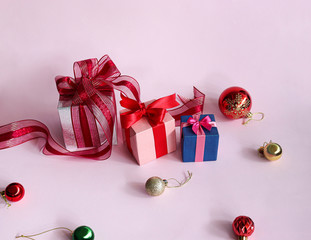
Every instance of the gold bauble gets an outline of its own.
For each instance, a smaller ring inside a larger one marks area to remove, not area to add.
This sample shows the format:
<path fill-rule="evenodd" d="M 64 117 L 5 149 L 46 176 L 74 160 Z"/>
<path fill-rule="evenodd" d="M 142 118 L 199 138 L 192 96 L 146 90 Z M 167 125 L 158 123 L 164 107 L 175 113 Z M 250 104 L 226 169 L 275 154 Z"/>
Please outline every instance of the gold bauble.
<path fill-rule="evenodd" d="M 154 177 L 149 178 L 146 182 L 145 187 L 147 193 L 151 196 L 157 196 L 161 195 L 164 191 L 166 186 L 166 182 L 162 179 L 159 177 L 154 176 Z"/>
<path fill-rule="evenodd" d="M 263 155 L 267 160 L 274 161 L 280 159 L 282 155 L 282 149 L 280 145 L 276 143 L 269 141 L 271 142 L 263 146 L 258 149 L 259 153 Z"/>

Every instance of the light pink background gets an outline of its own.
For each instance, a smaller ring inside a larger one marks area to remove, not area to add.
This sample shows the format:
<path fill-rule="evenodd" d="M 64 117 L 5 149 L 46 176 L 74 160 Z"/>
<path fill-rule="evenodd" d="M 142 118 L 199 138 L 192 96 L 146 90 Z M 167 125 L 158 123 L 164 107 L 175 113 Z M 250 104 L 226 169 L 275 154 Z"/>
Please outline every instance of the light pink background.
<path fill-rule="evenodd" d="M 43 140 L 35 140 L 14 148 L 0 151 L 0 188 L 4 189 L 10 182 L 17 181 L 23 184 L 27 191 L 24 199 L 8 209 L 0 201 L 0 239 L 13 240 L 17 234 L 29 234 L 59 226 L 63 226 L 74 229 L 80 225 L 89 225 L 95 231 L 96 239 L 171 240 L 235 239 L 231 229 L 231 222 L 236 216 L 244 214 L 252 217 L 256 225 L 256 230 L 250 240 L 275 239 L 289 240 L 296 239 L 310 239 L 311 195 L 310 127 L 311 111 L 310 96 L 311 80 L 311 2 L 307 0 L 263 0 L 259 1 L 243 0 L 197 0 L 149 1 L 143 0 L 123 1 L 119 0 L 109 1 L 39 1 L 29 0 L 25 1 L 1 1 L 0 14 L 0 125 L 27 118 L 36 119 L 46 123 L 55 138 L 61 139 L 61 131 L 57 108 L 58 94 L 53 80 L 56 75 L 73 75 L 72 68 L 73 61 L 109 54 L 122 73 L 133 76 L 140 82 L 144 101 L 168 95 L 174 92 L 191 97 L 193 84 L 206 94 L 205 112 L 215 114 L 220 134 L 219 156 L 216 162 L 186 164 L 181 162 L 180 146 L 178 141 L 178 151 L 141 167 L 137 165 L 124 146 L 114 147 L 111 158 L 101 162 L 63 157 L 44 156 L 39 151 L 43 144 Z M 253 99 L 253 111 L 263 111 L 267 117 L 262 121 L 243 126 L 240 120 L 232 121 L 225 119 L 218 110 L 217 99 L 224 89 L 234 85 L 242 86 L 249 91 Z M 162 196 L 151 198 L 144 193 L 144 183 L 151 176 L 183 178 L 187 170 L 193 172 L 193 179 L 181 189 L 167 189 Z M 256 149 L 271 138 L 283 147 L 284 155 L 279 161 L 269 162 L 257 156 Z M 36 238 L 47 240 L 69 238 L 64 232 L 60 231 Z"/>

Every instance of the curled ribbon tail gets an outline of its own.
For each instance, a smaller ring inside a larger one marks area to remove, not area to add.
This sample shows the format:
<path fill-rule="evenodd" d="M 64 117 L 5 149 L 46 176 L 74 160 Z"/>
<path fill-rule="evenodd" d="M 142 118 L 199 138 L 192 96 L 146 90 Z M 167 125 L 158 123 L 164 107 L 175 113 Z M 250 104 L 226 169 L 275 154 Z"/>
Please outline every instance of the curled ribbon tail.
<path fill-rule="evenodd" d="M 166 96 L 156 100 L 147 106 L 150 108 L 161 108 L 166 109 L 175 107 L 179 105 L 179 104 L 176 100 L 175 94 L 171 94 L 173 95 Z"/>
<path fill-rule="evenodd" d="M 187 121 L 187 125 L 192 126 L 192 129 L 195 134 L 197 134 L 198 131 L 200 126 L 199 127 L 199 123 L 198 120 L 193 118 L 194 117 L 189 117 L 189 119 Z"/>
<path fill-rule="evenodd" d="M 119 91 L 128 97 L 130 97 L 134 99 L 138 102 L 140 103 L 140 87 L 138 82 L 133 78 L 129 76 L 123 75 L 120 76 L 111 81 L 113 88 Z"/>
<path fill-rule="evenodd" d="M 132 110 L 136 110 L 140 109 L 140 104 L 136 101 L 127 97 L 123 94 L 122 93 L 120 94 L 121 98 L 120 105 L 125 108 Z"/>
<path fill-rule="evenodd" d="M 140 101 L 140 90 L 138 82 L 134 79 L 128 76 L 121 76 L 121 74 L 108 55 L 104 55 L 99 61 L 95 58 L 76 62 L 74 64 L 74 78 L 59 76 L 55 78 L 58 91 L 60 95 L 59 103 L 59 109 L 63 110 L 67 113 L 65 125 L 69 126 L 66 132 L 64 130 L 64 138 L 67 145 L 65 136 L 74 143 L 72 146 L 78 148 L 71 151 L 57 143 L 52 137 L 47 127 L 42 123 L 35 120 L 25 120 L 12 123 L 4 126 L 0 126 L 0 149 L 12 147 L 28 141 L 35 138 L 43 138 L 47 141 L 43 150 L 43 154 L 76 156 L 102 160 L 109 158 L 111 154 L 112 144 L 113 128 L 116 115 L 116 109 L 113 89 L 117 89 L 127 96 L 132 96 L 136 99 L 138 103 L 131 101 L 124 103 L 133 108 L 136 115 L 142 115 Z"/>
<path fill-rule="evenodd" d="M 202 130 L 200 125 L 199 122 L 195 122 L 192 126 L 192 129 L 195 134 L 198 135 L 198 133 L 201 133 L 201 129 Z"/>
<path fill-rule="evenodd" d="M 180 126 L 180 117 L 186 115 L 191 115 L 200 114 L 202 113 L 205 99 L 205 94 L 198 90 L 197 88 L 193 87 L 194 97 L 193 99 L 189 99 L 182 96 L 178 95 L 178 97 L 181 102 L 181 104 L 175 108 L 167 110 L 175 119 L 176 121 L 176 126 Z"/>

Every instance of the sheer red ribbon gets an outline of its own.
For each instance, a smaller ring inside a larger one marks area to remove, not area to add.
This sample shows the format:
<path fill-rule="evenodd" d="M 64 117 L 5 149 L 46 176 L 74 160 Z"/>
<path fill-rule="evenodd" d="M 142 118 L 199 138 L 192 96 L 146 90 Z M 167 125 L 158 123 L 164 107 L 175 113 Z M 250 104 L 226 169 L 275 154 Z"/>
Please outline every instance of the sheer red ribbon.
<path fill-rule="evenodd" d="M 175 118 L 176 122 L 176 126 L 180 126 L 180 117 L 184 115 L 193 115 L 202 113 L 205 99 L 205 94 L 198 90 L 197 88 L 193 87 L 194 98 L 193 99 L 189 99 L 179 95 L 177 95 L 179 100 L 181 101 L 181 104 L 177 107 L 173 109 L 169 109 L 168 112 Z"/>
<path fill-rule="evenodd" d="M 100 160 L 107 159 L 111 155 L 112 143 L 112 131 L 116 114 L 115 105 L 108 101 L 104 92 L 113 89 L 119 90 L 124 95 L 128 98 L 135 99 L 138 104 L 140 104 L 140 90 L 138 82 L 133 77 L 122 75 L 109 57 L 106 55 L 98 61 L 96 58 L 81 61 L 74 63 L 74 78 L 68 77 L 56 77 L 57 88 L 60 94 L 60 101 L 64 100 L 72 99 L 72 104 L 85 104 L 89 110 L 94 116 L 99 123 L 105 135 L 103 143 L 100 146 L 85 150 L 71 152 L 62 146 L 53 139 L 46 125 L 36 120 L 23 120 L 11 123 L 0 127 L 0 149 L 10 148 L 36 138 L 44 138 L 46 142 L 43 148 L 43 153 L 49 155 L 61 155 L 76 156 Z M 178 121 L 181 115 L 191 115 L 202 112 L 205 95 L 194 87 L 194 99 L 188 99 L 178 95 L 181 104 L 177 107 L 167 111 Z M 86 118 L 82 117 L 81 124 L 91 126 L 90 122 L 85 122 Z M 82 109 L 80 115 L 85 115 Z M 84 141 L 90 141 L 85 138 Z"/>
<path fill-rule="evenodd" d="M 52 138 L 48 129 L 44 124 L 35 120 L 24 120 L 16 122 L 0 127 L 0 149 L 12 147 L 20 144 L 32 139 L 40 137 L 46 139 L 46 143 L 44 147 L 43 152 L 47 154 L 78 156 L 95 159 L 107 159 L 111 155 L 112 143 L 112 134 L 116 113 L 115 105 L 104 94 L 105 90 L 117 89 L 127 96 L 135 99 L 140 103 L 140 90 L 138 82 L 134 79 L 128 76 L 121 75 L 118 69 L 107 54 L 99 60 L 95 59 L 90 59 L 74 63 L 74 78 L 68 77 L 56 77 L 56 83 L 60 96 L 61 102 L 72 98 L 72 105 L 85 104 L 98 122 L 104 133 L 104 141 L 100 146 L 85 150 L 71 152 L 59 144 Z M 81 120 L 84 126 L 92 127 L 90 123 Z M 82 110 L 82 118 L 87 121 L 87 118 L 83 118 L 84 114 Z"/>

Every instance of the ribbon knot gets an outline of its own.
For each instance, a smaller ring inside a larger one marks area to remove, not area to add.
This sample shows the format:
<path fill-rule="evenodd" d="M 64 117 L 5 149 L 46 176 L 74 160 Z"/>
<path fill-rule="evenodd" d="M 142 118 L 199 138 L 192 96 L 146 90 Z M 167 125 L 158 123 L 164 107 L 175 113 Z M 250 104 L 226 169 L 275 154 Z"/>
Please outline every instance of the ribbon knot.
<path fill-rule="evenodd" d="M 144 103 L 140 103 L 139 106 L 140 106 L 140 110 L 143 116 L 146 116 L 147 114 L 146 108 Z"/>
<path fill-rule="evenodd" d="M 137 101 L 129 98 L 121 94 L 121 98 L 120 105 L 125 108 L 129 110 L 128 112 L 121 113 L 120 118 L 121 122 L 121 126 L 126 129 L 130 127 L 144 116 L 147 118 L 151 125 L 155 126 L 159 123 L 163 122 L 163 120 L 167 111 L 166 109 L 175 107 L 179 105 L 179 104 L 176 100 L 175 94 L 158 99 L 153 102 L 146 107 L 144 103 L 140 103 Z"/>
<path fill-rule="evenodd" d="M 216 123 L 211 121 L 210 117 L 208 116 L 204 117 L 200 122 L 199 120 L 200 116 L 198 115 L 194 115 L 194 116 L 189 118 L 187 121 L 187 125 L 192 127 L 193 132 L 197 135 L 204 135 L 204 131 L 202 127 L 203 127 L 209 131 L 211 131 L 212 126 L 213 127 L 216 127 Z"/>
<path fill-rule="evenodd" d="M 135 99 L 137 103 L 136 108 L 129 110 L 135 113 L 134 116 L 135 121 L 143 116 L 153 119 L 155 123 L 159 121 L 163 121 L 167 108 L 175 108 L 167 110 L 175 119 L 177 125 L 181 115 L 190 115 L 202 112 L 205 95 L 194 87 L 194 99 L 188 99 L 178 95 L 182 105 L 177 103 L 174 95 L 158 100 L 146 107 L 140 104 L 140 88 L 138 83 L 133 77 L 122 75 L 107 54 L 99 60 L 94 58 L 74 63 L 74 78 L 61 76 L 56 77 L 56 81 L 57 89 L 60 95 L 60 102 L 64 102 L 68 101 L 68 106 L 72 109 L 79 105 L 79 113 L 72 118 L 72 126 L 76 132 L 74 125 L 80 127 L 79 134 L 72 137 L 76 140 L 84 138 L 85 143 L 89 141 L 90 133 L 98 133 L 99 128 L 103 132 L 102 139 L 98 139 L 97 136 L 91 136 L 91 140 L 93 145 L 90 149 L 83 149 L 83 147 L 77 151 L 71 151 L 64 147 L 52 138 L 46 125 L 35 120 L 24 120 L 11 123 L 0 127 L 0 149 L 9 148 L 39 137 L 45 139 L 46 142 L 43 149 L 43 153 L 49 155 L 59 155 L 76 156 L 94 159 L 103 160 L 110 157 L 112 146 L 112 137 L 116 111 L 115 101 L 114 97 L 113 90 L 117 90 L 129 98 Z M 129 127 L 132 123 L 126 123 L 127 117 L 122 117 L 121 120 L 123 127 Z M 99 147 L 93 142 L 100 142 Z M 69 133 L 64 132 L 64 136 Z"/>
<path fill-rule="evenodd" d="M 73 67 L 74 69 L 74 78 L 61 76 L 56 76 L 56 81 L 57 89 L 60 95 L 62 100 L 72 99 L 73 104 L 80 104 L 86 101 L 93 96 L 99 92 L 103 93 L 108 90 L 111 91 L 113 90 L 112 84 L 111 82 L 121 76 L 121 74 L 115 65 L 106 54 L 99 62 L 96 58 L 75 62 Z"/>

